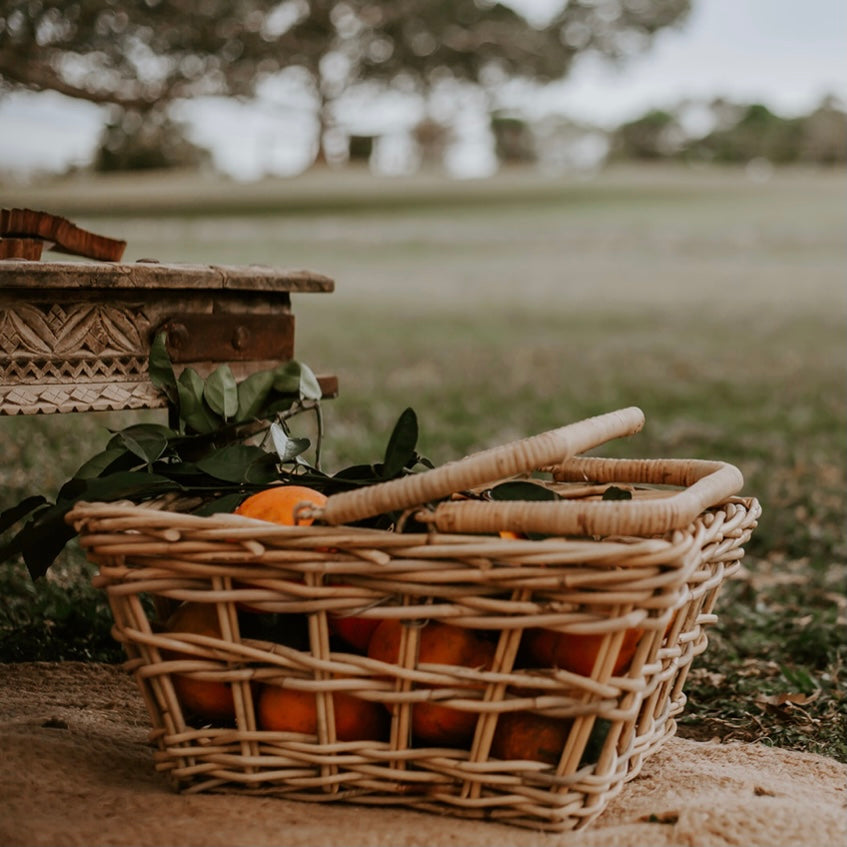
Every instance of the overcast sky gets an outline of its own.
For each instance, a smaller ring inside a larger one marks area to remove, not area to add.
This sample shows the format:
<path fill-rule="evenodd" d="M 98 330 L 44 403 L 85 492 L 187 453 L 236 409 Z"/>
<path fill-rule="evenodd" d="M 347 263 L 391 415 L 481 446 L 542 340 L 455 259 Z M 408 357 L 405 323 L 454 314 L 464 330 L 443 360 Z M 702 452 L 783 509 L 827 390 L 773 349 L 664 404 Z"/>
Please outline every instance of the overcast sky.
<path fill-rule="evenodd" d="M 684 98 L 724 97 L 740 102 L 763 102 L 782 115 L 798 114 L 809 111 L 828 93 L 847 101 L 847 11 L 846 0 L 693 0 L 693 12 L 681 28 L 660 32 L 651 50 L 619 69 L 590 59 L 580 60 L 567 80 L 552 86 L 532 101 L 534 112 L 555 111 L 586 122 L 610 126 L 655 107 L 672 106 Z M 39 95 L 12 95 L 0 101 L 0 170 L 61 170 L 71 164 L 85 164 L 95 146 L 105 112 L 91 105 L 47 93 Z M 254 178 L 268 171 L 287 172 L 305 165 L 301 132 L 291 117 L 274 116 L 269 109 L 251 109 L 239 104 L 194 104 L 191 111 L 198 141 L 213 146 L 217 166 L 237 177 Z M 561 0 L 509 0 L 510 4 L 540 19 Z M 404 119 L 402 110 L 396 111 L 398 121 Z"/>

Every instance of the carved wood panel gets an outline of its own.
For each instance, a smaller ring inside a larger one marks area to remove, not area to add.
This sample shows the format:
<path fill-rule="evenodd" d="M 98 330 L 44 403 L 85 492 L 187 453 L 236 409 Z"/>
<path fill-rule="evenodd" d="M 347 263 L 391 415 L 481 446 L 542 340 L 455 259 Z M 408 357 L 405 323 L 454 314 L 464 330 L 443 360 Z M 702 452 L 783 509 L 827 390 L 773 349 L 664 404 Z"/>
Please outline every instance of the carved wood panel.
<path fill-rule="evenodd" d="M 151 323 L 142 306 L 118 306 L 84 302 L 70 303 L 25 303 L 0 308 L 0 404 L 3 414 L 19 414 L 148 408 L 162 406 L 162 400 L 149 382 L 147 368 Z"/>
<path fill-rule="evenodd" d="M 191 332 L 189 351 L 172 351 L 177 371 L 190 365 L 204 376 L 223 361 L 229 361 L 237 380 L 294 355 L 294 318 L 290 311 L 289 291 L 332 291 L 333 283 L 328 278 L 301 272 L 274 272 L 269 269 L 231 269 L 150 265 L 78 265 L 12 261 L 0 263 L 0 415 L 158 408 L 166 403 L 148 380 L 148 356 L 154 334 L 179 319 Z M 325 384 L 329 392 L 338 390 L 331 376 Z"/>

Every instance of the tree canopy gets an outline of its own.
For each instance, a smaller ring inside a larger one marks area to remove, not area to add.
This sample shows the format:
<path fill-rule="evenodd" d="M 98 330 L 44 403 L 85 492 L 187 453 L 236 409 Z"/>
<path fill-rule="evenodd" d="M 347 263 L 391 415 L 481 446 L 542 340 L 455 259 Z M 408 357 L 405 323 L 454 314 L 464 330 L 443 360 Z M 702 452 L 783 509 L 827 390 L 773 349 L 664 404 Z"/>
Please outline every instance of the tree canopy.
<path fill-rule="evenodd" d="M 493 66 L 508 75 L 551 81 L 566 73 L 575 55 L 589 49 L 617 58 L 646 47 L 654 33 L 686 16 L 690 0 L 571 0 L 543 26 L 533 26 L 509 6 L 481 0 L 342 0 L 149 0 L 129 4 L 106 0 L 67 0 L 50 4 L 37 0 L 6 0 L 0 19 L 0 76 L 7 84 L 37 90 L 53 90 L 90 101 L 139 109 L 179 98 L 209 95 L 250 95 L 258 81 L 283 68 L 300 65 L 312 73 L 319 84 L 328 85 L 334 77 L 391 80 L 402 74 L 421 86 L 443 71 L 475 83 Z"/>
<path fill-rule="evenodd" d="M 356 83 L 369 82 L 422 95 L 445 78 L 491 87 L 516 76 L 542 83 L 565 77 L 575 57 L 586 50 L 619 59 L 646 49 L 656 32 L 685 18 L 691 0 L 569 0 L 542 24 L 533 25 L 510 6 L 490 0 L 249 0 L 142 0 L 132 4 L 111 0 L 6 0 L 0 13 L 0 84 L 7 89 L 52 90 L 73 97 L 143 113 L 181 99 L 208 96 L 251 96 L 262 81 L 287 68 L 301 68 L 315 95 L 317 109 L 322 111 Z"/>

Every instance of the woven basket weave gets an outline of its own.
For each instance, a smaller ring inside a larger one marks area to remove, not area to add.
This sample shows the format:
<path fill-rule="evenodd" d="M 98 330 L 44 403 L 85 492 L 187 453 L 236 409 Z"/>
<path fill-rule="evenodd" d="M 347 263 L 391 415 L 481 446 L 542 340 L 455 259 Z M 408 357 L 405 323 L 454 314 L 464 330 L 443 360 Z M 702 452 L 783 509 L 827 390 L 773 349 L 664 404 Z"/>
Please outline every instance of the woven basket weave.
<path fill-rule="evenodd" d="M 722 581 L 737 568 L 761 510 L 754 499 L 734 496 L 742 481 L 736 469 L 720 463 L 663 460 L 631 461 L 572 457 L 596 444 L 641 428 L 640 411 L 622 410 L 480 454 L 413 477 L 331 497 L 311 527 L 280 526 L 235 515 L 198 516 L 126 503 L 79 504 L 69 515 L 91 560 L 100 567 L 95 582 L 107 592 L 115 621 L 114 636 L 123 644 L 152 718 L 156 765 L 179 790 L 269 794 L 310 801 L 344 801 L 409 807 L 554 831 L 585 827 L 675 729 L 675 718 L 685 706 L 683 685 L 690 663 L 706 646 L 705 627 L 714 622 L 713 606 Z M 492 742 L 502 717 L 513 711 L 569 720 L 569 729 L 555 763 L 493 757 Z M 527 631 L 538 627 L 604 636 L 591 674 L 524 664 L 522 646 Z M 497 646 L 487 669 L 418 662 L 419 635 L 430 620 L 476 630 Z M 311 734 L 262 730 L 256 720 L 256 695 L 268 684 L 315 693 L 318 730 Z M 396 664 L 370 659 L 339 643 L 331 633 L 332 617 L 341 615 L 405 621 Z M 474 730 L 466 745 L 437 747 L 421 743 L 411 732 L 413 708 L 430 700 L 474 715 Z M 465 492 L 532 470 L 563 498 L 553 503 L 484 502 L 470 499 L 423 506 L 450 492 Z M 234 695 L 235 721 L 199 721 L 182 707 L 174 686 L 177 675 L 227 683 Z M 384 738 L 341 742 L 336 736 L 334 691 L 382 704 L 389 724 Z M 221 637 L 162 631 L 154 607 L 187 600 L 213 604 L 220 625 Z M 300 648 L 245 636 L 245 622 L 257 612 L 303 615 L 309 639 Z M 407 509 L 429 532 L 391 532 L 343 525 L 388 509 Z M 615 673 L 615 659 L 628 629 L 642 633 L 629 666 Z M 633 492 L 631 501 L 600 500 L 610 483 Z M 547 534 L 538 540 L 481 534 L 501 530 Z"/>

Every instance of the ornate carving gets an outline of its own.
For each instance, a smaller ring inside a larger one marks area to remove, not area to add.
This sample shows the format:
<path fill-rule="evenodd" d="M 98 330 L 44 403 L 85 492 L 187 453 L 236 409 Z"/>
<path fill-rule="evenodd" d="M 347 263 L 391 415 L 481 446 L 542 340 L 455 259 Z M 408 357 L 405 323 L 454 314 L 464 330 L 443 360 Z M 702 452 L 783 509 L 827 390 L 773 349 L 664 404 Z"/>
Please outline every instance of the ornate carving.
<path fill-rule="evenodd" d="M 20 358 L 54 356 L 70 359 L 110 356 L 124 354 L 145 355 L 150 324 L 141 308 L 119 307 L 85 302 L 69 304 L 22 304 L 12 308 L 0 309 L 0 349 L 11 358 Z"/>
<path fill-rule="evenodd" d="M 155 408 L 163 405 L 163 399 L 148 381 L 148 366 L 150 322 L 141 307 L 85 302 L 29 303 L 10 304 L 0 309 L 0 410 L 7 415 L 81 411 Z"/>
<path fill-rule="evenodd" d="M 31 358 L 11 360 L 0 365 L 0 378 L 6 383 L 14 385 L 19 383 L 30 384 L 46 381 L 56 382 L 73 381 L 78 382 L 112 380 L 137 380 L 147 377 L 147 358 L 139 356 L 110 357 L 101 359 L 94 358 L 82 359 L 52 360 Z"/>
<path fill-rule="evenodd" d="M 61 384 L 4 386 L 0 387 L 0 409 L 4 415 L 94 411 L 118 411 L 123 410 L 160 408 L 166 405 L 164 397 L 148 382 L 92 382 L 75 385 Z"/>

